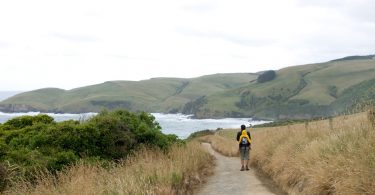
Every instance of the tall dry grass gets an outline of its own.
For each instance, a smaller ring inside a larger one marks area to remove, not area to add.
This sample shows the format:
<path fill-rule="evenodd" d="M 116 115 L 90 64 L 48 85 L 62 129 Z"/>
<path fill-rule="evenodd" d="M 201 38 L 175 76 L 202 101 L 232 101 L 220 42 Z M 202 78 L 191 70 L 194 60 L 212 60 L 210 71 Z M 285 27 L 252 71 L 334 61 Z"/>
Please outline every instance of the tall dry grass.
<path fill-rule="evenodd" d="M 368 119 L 372 126 L 375 127 L 375 107 L 371 108 L 368 112 Z"/>
<path fill-rule="evenodd" d="M 174 147 L 167 153 L 155 150 L 143 149 L 134 156 L 119 164 L 115 164 L 110 168 L 104 168 L 98 165 L 89 165 L 80 163 L 54 175 L 46 173 L 38 176 L 37 185 L 26 182 L 13 184 L 13 187 L 4 192 L 4 194 L 67 194 L 71 195 L 80 194 L 139 194 L 184 194 L 191 193 L 194 189 L 194 187 L 200 184 L 205 175 L 210 173 L 213 159 L 197 142 L 191 142 L 185 147 Z"/>
<path fill-rule="evenodd" d="M 203 136 L 198 138 L 198 141 L 210 143 L 213 149 L 218 152 L 225 156 L 233 157 L 235 156 L 239 156 L 239 154 L 238 143 L 234 140 L 223 137 L 222 135 L 215 134 L 213 135 L 209 135 Z"/>
<path fill-rule="evenodd" d="M 252 135 L 253 139 L 251 159 L 251 165 L 259 168 L 271 177 L 282 189 L 290 194 L 346 194 L 350 195 L 361 194 L 375 194 L 375 128 L 372 124 L 373 110 L 371 112 L 339 117 L 327 120 L 320 121 L 281 127 L 265 128 L 254 131 Z"/>

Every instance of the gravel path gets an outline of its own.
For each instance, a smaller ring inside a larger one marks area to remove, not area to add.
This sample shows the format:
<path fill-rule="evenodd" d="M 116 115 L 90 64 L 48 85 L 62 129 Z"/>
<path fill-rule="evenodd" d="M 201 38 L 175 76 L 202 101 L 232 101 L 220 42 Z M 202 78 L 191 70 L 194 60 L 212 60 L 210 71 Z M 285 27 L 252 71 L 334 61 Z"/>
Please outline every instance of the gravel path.
<path fill-rule="evenodd" d="M 273 183 L 270 179 L 260 176 L 256 172 L 255 170 L 251 169 L 251 167 L 249 171 L 240 171 L 240 162 L 239 157 L 226 157 L 216 152 L 212 149 L 210 144 L 204 143 L 203 142 L 203 146 L 206 147 L 209 152 L 215 156 L 217 166 L 215 167 L 214 174 L 208 179 L 206 184 L 199 190 L 194 194 L 203 195 L 258 195 L 286 195 L 282 191 L 275 187 Z"/>

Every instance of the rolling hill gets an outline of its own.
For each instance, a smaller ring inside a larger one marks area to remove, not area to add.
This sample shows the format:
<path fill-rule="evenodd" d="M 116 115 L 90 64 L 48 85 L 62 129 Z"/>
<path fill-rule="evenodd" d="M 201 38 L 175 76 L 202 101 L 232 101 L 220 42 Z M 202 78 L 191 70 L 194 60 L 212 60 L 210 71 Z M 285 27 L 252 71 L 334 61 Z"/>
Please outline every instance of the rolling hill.
<path fill-rule="evenodd" d="M 243 117 L 254 117 L 267 119 L 308 118 L 331 116 L 351 110 L 359 104 L 365 104 L 374 103 L 375 97 L 375 56 L 351 56 L 323 63 L 319 63 L 288 67 L 275 71 L 276 77 L 266 82 L 257 82 L 258 76 L 266 73 L 237 73 L 209 75 L 195 78 L 156 78 L 140 81 L 110 81 L 100 84 L 67 90 L 48 88 L 31 91 L 19 94 L 0 102 L 0 111 L 9 112 L 40 111 L 47 112 L 66 112 L 70 113 L 97 112 L 104 108 L 108 109 L 123 108 L 133 111 L 138 111 L 193 114 L 198 118 Z"/>
<path fill-rule="evenodd" d="M 10 112 L 34 111 L 53 112 L 68 112 L 72 113 L 93 112 L 97 112 L 105 108 L 110 109 L 122 107 L 132 111 L 165 112 L 179 112 L 185 104 L 202 96 L 209 95 L 247 85 L 250 80 L 256 79 L 258 75 L 246 73 L 241 73 L 237 74 L 217 74 L 188 79 L 176 78 L 156 78 L 140 81 L 110 81 L 100 84 L 78 88 L 70 90 L 66 90 L 51 88 L 40 89 L 19 94 L 8 99 L 0 103 L 0 110 Z"/>
<path fill-rule="evenodd" d="M 246 86 L 235 89 L 228 93 L 215 94 L 207 97 L 206 104 L 199 109 L 196 113 L 198 117 L 212 114 L 224 115 L 229 116 L 234 114 L 227 113 L 228 110 L 242 116 L 258 116 L 262 118 L 276 119 L 293 118 L 313 118 L 323 116 L 330 116 L 353 110 L 353 108 L 359 104 L 374 103 L 375 99 L 375 59 L 363 59 L 359 60 L 349 60 L 333 61 L 325 63 L 314 64 L 284 68 L 276 72 L 277 77 L 273 80 L 265 83 L 252 82 Z M 228 107 L 217 107 L 223 102 L 236 102 Z"/>

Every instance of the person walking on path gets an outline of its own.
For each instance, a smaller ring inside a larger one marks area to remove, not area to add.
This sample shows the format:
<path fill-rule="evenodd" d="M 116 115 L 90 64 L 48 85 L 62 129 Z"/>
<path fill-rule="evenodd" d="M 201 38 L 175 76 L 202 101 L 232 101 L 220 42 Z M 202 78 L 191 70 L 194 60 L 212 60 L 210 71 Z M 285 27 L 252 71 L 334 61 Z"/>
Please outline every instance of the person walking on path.
<path fill-rule="evenodd" d="M 236 140 L 239 142 L 239 147 L 241 163 L 241 171 L 248 170 L 249 170 L 248 165 L 250 152 L 251 146 L 251 136 L 249 132 L 247 130 L 246 132 L 246 127 L 245 125 L 241 125 L 241 129 L 237 134 Z"/>

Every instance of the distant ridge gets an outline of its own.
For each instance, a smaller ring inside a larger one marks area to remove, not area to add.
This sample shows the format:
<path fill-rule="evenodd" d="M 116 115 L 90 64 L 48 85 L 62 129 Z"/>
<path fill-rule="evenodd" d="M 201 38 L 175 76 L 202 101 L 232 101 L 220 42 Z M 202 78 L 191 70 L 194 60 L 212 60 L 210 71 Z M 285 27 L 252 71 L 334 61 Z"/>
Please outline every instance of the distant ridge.
<path fill-rule="evenodd" d="M 355 55 L 357 56 L 348 56 L 346 57 L 333 60 L 329 61 L 332 62 L 338 61 L 353 60 L 362 60 L 375 59 L 375 55 L 371 55 L 361 56 L 357 55 L 359 56 Z"/>
<path fill-rule="evenodd" d="M 209 75 L 193 78 L 156 78 L 139 81 L 109 81 L 99 84 L 81 87 L 70 90 L 51 88 L 40 89 L 19 94 L 0 102 L 0 112 L 20 112 L 35 111 L 61 113 L 75 113 L 98 112 L 104 109 L 111 109 L 122 108 L 131 111 L 137 111 L 192 114 L 197 118 L 250 117 L 262 119 L 306 119 L 331 116 L 352 111 L 360 105 L 367 104 L 375 104 L 375 55 L 367 56 L 351 56 L 323 63 L 287 67 L 279 70 L 275 70 L 275 76 L 264 82 L 259 82 L 258 76 L 266 73 L 262 71 L 257 74 L 251 73 L 230 73 Z"/>

